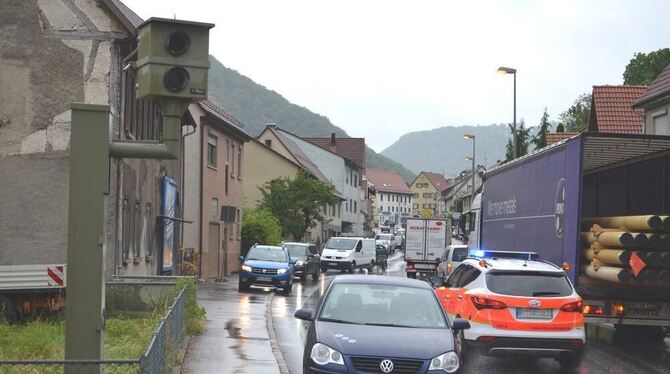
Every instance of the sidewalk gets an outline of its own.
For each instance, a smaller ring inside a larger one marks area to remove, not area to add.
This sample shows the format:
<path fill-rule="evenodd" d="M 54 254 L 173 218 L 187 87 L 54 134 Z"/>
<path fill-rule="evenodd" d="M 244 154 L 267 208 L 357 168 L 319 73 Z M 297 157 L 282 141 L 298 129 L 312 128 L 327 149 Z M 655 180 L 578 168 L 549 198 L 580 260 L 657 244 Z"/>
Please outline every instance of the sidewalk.
<path fill-rule="evenodd" d="M 278 365 L 271 347 L 266 318 L 266 303 L 271 294 L 267 293 L 237 293 L 237 277 L 229 277 L 227 282 L 218 282 L 210 281 L 199 283 L 197 291 L 199 304 L 205 308 L 207 320 L 204 333 L 191 339 L 184 363 L 182 373 L 258 373 L 279 374 Z"/>

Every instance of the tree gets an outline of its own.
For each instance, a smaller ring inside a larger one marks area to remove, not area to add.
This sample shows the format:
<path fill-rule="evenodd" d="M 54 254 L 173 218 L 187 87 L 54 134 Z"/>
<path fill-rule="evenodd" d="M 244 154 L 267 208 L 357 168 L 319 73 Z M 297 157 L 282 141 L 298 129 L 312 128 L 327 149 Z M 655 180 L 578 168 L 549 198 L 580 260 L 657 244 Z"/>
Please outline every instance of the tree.
<path fill-rule="evenodd" d="M 525 128 L 525 123 L 523 119 L 522 119 L 516 130 L 517 145 L 516 150 L 516 157 L 520 157 L 527 154 L 530 137 L 530 129 Z M 513 140 L 509 138 L 506 148 L 506 161 L 510 161 L 514 159 L 513 154 Z M 508 125 L 510 129 L 511 135 L 512 137 L 515 136 L 514 129 L 512 125 Z"/>
<path fill-rule="evenodd" d="M 269 245 L 278 245 L 282 241 L 280 221 L 267 209 L 259 208 L 254 210 L 246 209 L 244 210 L 241 234 L 242 255 L 246 255 L 246 251 L 253 245 L 257 243 Z"/>
<path fill-rule="evenodd" d="M 627 65 L 623 74 L 624 82 L 625 85 L 649 85 L 661 72 L 670 62 L 670 48 L 665 48 L 647 53 L 635 53 L 634 56 Z"/>
<path fill-rule="evenodd" d="M 578 97 L 570 108 L 560 114 L 559 117 L 564 126 L 566 131 L 571 132 L 579 132 L 587 127 L 590 114 L 592 95 L 587 93 L 585 93 Z"/>
<path fill-rule="evenodd" d="M 565 131 L 565 127 L 563 123 L 562 122 L 558 124 L 556 128 L 556 133 L 564 133 Z"/>
<path fill-rule="evenodd" d="M 546 106 L 542 115 L 537 134 L 533 137 L 531 141 L 535 146 L 536 149 L 542 148 L 546 146 L 546 133 L 548 133 L 552 125 L 549 122 L 549 115 Z"/>
<path fill-rule="evenodd" d="M 308 229 L 325 220 L 321 208 L 327 204 L 334 204 L 340 201 L 333 193 L 333 187 L 327 184 L 315 179 L 304 171 L 300 171 L 294 179 L 286 178 L 279 178 L 267 182 L 261 190 L 263 197 L 259 206 L 272 212 L 278 218 L 284 238 L 290 235 L 296 240 L 300 240 Z"/>

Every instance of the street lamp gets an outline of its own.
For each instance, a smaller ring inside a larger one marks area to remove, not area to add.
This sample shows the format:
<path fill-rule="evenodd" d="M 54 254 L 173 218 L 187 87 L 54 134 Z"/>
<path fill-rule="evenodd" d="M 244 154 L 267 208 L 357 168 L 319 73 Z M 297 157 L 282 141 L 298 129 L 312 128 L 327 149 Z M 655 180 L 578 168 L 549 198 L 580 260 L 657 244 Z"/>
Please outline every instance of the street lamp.
<path fill-rule="evenodd" d="M 474 176 L 475 170 L 475 149 L 476 139 L 475 135 L 468 134 L 464 134 L 464 139 L 468 140 L 472 140 L 473 147 L 472 156 L 473 157 L 466 156 L 465 160 L 471 160 L 472 162 L 472 198 L 474 201 L 475 189 L 475 180 Z"/>
<path fill-rule="evenodd" d="M 517 70 L 513 68 L 505 67 L 499 67 L 497 71 L 500 74 L 512 74 L 514 78 L 513 95 L 513 158 L 516 158 L 517 145 L 516 130 L 516 76 Z"/>

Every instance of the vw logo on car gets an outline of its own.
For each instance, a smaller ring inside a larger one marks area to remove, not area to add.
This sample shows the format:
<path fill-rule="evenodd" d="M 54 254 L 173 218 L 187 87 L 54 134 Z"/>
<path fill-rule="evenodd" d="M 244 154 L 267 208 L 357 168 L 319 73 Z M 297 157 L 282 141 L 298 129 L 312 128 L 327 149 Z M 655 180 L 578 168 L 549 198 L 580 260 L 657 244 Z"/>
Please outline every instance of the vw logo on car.
<path fill-rule="evenodd" d="M 390 373 L 393 371 L 394 367 L 394 365 L 392 361 L 388 359 L 384 359 L 386 360 L 382 360 L 380 364 L 380 370 L 385 373 Z"/>
<path fill-rule="evenodd" d="M 532 308 L 539 308 L 541 305 L 541 301 L 536 299 L 529 301 L 529 306 Z"/>

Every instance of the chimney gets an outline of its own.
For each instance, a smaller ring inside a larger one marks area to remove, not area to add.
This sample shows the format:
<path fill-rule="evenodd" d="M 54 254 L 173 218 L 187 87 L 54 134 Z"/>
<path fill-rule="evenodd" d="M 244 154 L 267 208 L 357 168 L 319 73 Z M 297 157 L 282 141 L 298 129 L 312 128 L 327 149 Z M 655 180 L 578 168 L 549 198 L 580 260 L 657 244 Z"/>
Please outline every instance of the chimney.
<path fill-rule="evenodd" d="M 336 135 L 333 131 L 331 134 L 330 151 L 335 152 L 336 152 Z"/>
<path fill-rule="evenodd" d="M 271 128 L 276 129 L 278 127 L 277 124 L 278 123 L 267 123 L 266 126 Z"/>

